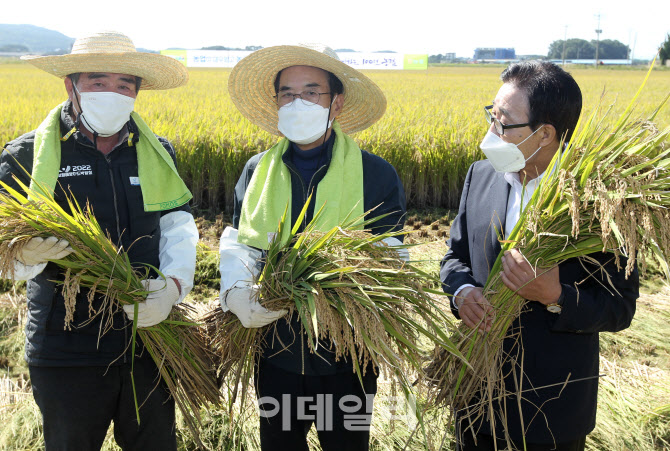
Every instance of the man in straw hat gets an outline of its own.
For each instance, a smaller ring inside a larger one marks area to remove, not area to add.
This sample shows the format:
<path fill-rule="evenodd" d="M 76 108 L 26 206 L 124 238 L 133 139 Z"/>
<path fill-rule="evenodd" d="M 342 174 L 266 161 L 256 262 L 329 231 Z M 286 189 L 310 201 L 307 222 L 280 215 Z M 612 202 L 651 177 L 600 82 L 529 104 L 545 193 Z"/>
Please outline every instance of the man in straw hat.
<path fill-rule="evenodd" d="M 595 426 L 598 383 L 599 332 L 620 330 L 628 327 L 634 315 L 639 283 L 637 269 L 626 281 L 623 271 L 618 271 L 612 255 L 597 252 L 589 260 L 571 259 L 542 273 L 533 268 L 518 249 L 510 249 L 502 257 L 501 279 L 507 287 L 528 301 L 510 328 L 508 337 L 503 343 L 505 388 L 511 395 L 494 401 L 492 418 L 463 419 L 464 412 L 456 412 L 459 450 L 527 449 L 572 451 L 584 449 L 586 436 Z M 500 236 L 508 238 L 534 191 L 541 183 L 562 141 L 569 141 L 576 127 L 582 106 L 581 90 L 572 76 L 551 62 L 527 61 L 510 65 L 501 74 L 502 85 L 492 105 L 484 107 L 489 131 L 480 146 L 488 159 L 473 163 L 467 174 L 458 214 L 451 227 L 449 249 L 442 262 L 441 275 L 444 290 L 452 296 L 451 311 L 469 327 L 489 331 L 495 314 L 482 289 L 501 249 Z"/>
<path fill-rule="evenodd" d="M 348 134 L 368 128 L 383 115 L 386 105 L 384 94 L 369 78 L 341 62 L 329 46 L 272 46 L 255 52 L 240 61 L 230 73 L 229 90 L 232 100 L 243 115 L 264 130 L 283 137 L 272 149 L 250 158 L 235 188 L 233 226 L 224 230 L 220 244 L 222 281 L 220 301 L 223 309 L 232 311 L 246 327 L 261 327 L 282 318 L 286 311 L 268 311 L 259 304 L 253 281 L 259 270 L 256 264 L 272 238 L 288 202 L 292 225 L 309 197 L 314 192 L 305 223 L 324 205 L 322 229 L 330 229 L 351 214 L 354 218 L 377 207 L 368 217 L 390 214 L 371 225 L 374 233 L 401 230 L 404 222 L 405 204 L 404 190 L 394 168 L 382 158 L 361 150 Z M 315 421 L 323 449 L 363 450 L 368 448 L 372 401 L 376 388 L 376 376 L 369 368 L 361 382 L 354 372 L 354 361 L 335 361 L 331 343 L 320 341 L 319 356 L 310 352 L 297 315 L 276 322 L 276 339 L 269 339 L 257 367 L 256 382 L 261 412 L 261 445 L 264 450 L 278 449 L 307 450 L 306 434 Z M 389 244 L 402 244 L 395 237 Z"/>
<path fill-rule="evenodd" d="M 7 144 L 0 158 L 0 180 L 19 190 L 15 177 L 27 185 L 50 190 L 59 204 L 68 211 L 67 197 L 72 197 L 81 205 L 89 205 L 103 230 L 107 232 L 112 242 L 127 252 L 133 265 L 151 269 L 148 278 L 142 282 L 149 295 L 138 307 L 137 327 L 149 327 L 166 319 L 173 305 L 181 301 L 192 288 L 198 232 L 188 204 L 192 196 L 175 169 L 175 151 L 166 139 L 155 136 L 133 109 L 139 89 L 169 89 L 184 85 L 189 78 L 185 67 L 171 57 L 137 52 L 130 38 L 118 32 L 101 32 L 78 38 L 69 55 L 23 57 L 31 64 L 64 80 L 68 100 L 54 109 L 38 128 Z M 79 293 L 70 326 L 58 281 L 63 281 L 63 274 L 51 260 L 62 258 L 72 252 L 67 242 L 53 237 L 31 239 L 17 256 L 14 277 L 27 280 L 28 316 L 26 331 L 26 351 L 34 397 L 42 413 L 46 449 L 99 450 L 113 419 L 116 442 L 124 449 L 147 449 L 176 450 L 175 405 L 147 351 L 134 355 L 134 388 L 131 383 L 131 346 L 133 307 L 89 315 L 88 292 Z M 140 403 L 139 424 L 136 416 L 134 390 Z M 90 310 L 101 309 L 99 297 L 90 303 Z M 165 280 L 152 268 L 159 268 Z"/>

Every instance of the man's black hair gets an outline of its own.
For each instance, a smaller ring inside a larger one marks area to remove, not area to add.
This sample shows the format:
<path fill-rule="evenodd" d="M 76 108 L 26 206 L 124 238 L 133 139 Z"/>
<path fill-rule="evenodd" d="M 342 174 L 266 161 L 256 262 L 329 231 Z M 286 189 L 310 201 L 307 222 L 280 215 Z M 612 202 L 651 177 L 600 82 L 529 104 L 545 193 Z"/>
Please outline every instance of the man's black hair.
<path fill-rule="evenodd" d="M 326 72 L 328 78 L 329 90 L 333 97 L 337 94 L 341 94 L 345 91 L 342 83 L 332 72 L 321 69 Z M 279 90 L 279 82 L 281 74 L 283 70 L 282 70 L 277 73 L 274 82 L 275 95 Z"/>
<path fill-rule="evenodd" d="M 81 74 L 82 73 L 72 73 L 74 74 L 69 74 L 68 77 L 72 80 L 73 84 L 75 84 L 76 85 L 78 81 Z M 139 92 L 142 80 L 141 77 L 135 76 L 134 75 L 136 82 L 135 81 L 136 87 L 136 93 Z"/>
<path fill-rule="evenodd" d="M 514 63 L 507 67 L 502 73 L 500 77 L 503 82 L 512 84 L 525 92 L 529 102 L 529 122 L 533 130 L 537 129 L 540 124 L 550 124 L 555 127 L 558 140 L 562 140 L 564 133 L 566 142 L 570 140 L 580 116 L 582 105 L 582 96 L 580 88 L 572 76 L 556 64 L 544 61 L 533 60 Z"/>

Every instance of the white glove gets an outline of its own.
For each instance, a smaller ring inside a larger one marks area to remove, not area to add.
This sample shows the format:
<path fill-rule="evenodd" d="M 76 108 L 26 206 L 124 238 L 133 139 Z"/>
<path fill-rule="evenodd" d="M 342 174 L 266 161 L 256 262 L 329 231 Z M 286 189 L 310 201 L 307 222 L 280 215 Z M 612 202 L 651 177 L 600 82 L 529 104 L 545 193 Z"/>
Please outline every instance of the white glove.
<path fill-rule="evenodd" d="M 145 301 L 138 303 L 138 312 L 137 327 L 149 327 L 159 323 L 167 318 L 173 306 L 180 299 L 180 293 L 175 281 L 168 276 L 167 281 L 160 279 L 148 279 L 142 280 L 143 289 L 149 292 Z M 122 307 L 131 321 L 134 319 L 134 305 L 128 304 Z"/>
<path fill-rule="evenodd" d="M 69 242 L 64 239 L 60 239 L 54 236 L 51 236 L 45 239 L 40 237 L 34 237 L 28 241 L 17 255 L 17 260 L 25 265 L 31 266 L 40 264 L 48 261 L 62 259 L 74 251 L 69 245 Z"/>
<path fill-rule="evenodd" d="M 228 290 L 235 286 L 251 285 L 257 276 L 260 269 L 257 263 L 263 254 L 260 250 L 238 242 L 238 230 L 232 227 L 226 227 L 221 236 L 219 245 L 221 282 L 220 289 L 220 300 L 224 311 L 228 310 L 225 306 L 224 298 Z"/>
<path fill-rule="evenodd" d="M 286 315 L 288 311 L 284 309 L 276 311 L 270 311 L 261 305 L 258 301 L 258 286 L 245 285 L 240 286 L 236 286 L 228 290 L 220 301 L 224 310 L 229 310 L 236 315 L 244 327 L 249 328 L 259 328 L 271 323 Z"/>
<path fill-rule="evenodd" d="M 395 247 L 398 246 L 402 246 L 403 244 L 398 238 L 394 237 L 387 237 L 382 240 L 386 245 L 394 249 L 398 254 L 400 259 L 406 262 L 410 261 L 409 249 L 402 247 Z"/>

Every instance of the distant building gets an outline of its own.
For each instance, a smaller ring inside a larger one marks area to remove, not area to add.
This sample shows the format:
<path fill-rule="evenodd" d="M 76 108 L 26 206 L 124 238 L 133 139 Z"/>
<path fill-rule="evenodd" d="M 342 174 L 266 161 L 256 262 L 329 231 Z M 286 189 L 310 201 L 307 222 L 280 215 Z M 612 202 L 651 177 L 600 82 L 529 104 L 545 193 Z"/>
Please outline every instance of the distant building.
<path fill-rule="evenodd" d="M 516 54 L 514 48 L 476 48 L 473 59 L 477 61 L 488 62 L 499 62 L 506 61 L 517 60 Z"/>

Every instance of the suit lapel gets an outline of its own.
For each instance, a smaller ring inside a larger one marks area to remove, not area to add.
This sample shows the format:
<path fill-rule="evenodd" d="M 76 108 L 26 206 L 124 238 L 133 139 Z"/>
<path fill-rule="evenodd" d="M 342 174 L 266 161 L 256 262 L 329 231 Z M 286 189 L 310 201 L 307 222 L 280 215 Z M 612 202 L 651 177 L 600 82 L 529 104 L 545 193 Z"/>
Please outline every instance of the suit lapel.
<path fill-rule="evenodd" d="M 501 249 L 499 237 L 504 237 L 507 205 L 510 187 L 508 182 L 504 178 L 503 173 L 493 172 L 491 176 L 488 191 L 490 197 L 488 202 L 491 206 L 491 220 L 488 235 L 487 258 L 489 265 L 489 269 L 493 265 Z"/>

